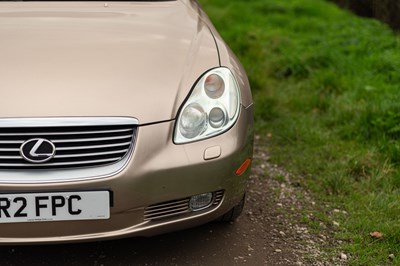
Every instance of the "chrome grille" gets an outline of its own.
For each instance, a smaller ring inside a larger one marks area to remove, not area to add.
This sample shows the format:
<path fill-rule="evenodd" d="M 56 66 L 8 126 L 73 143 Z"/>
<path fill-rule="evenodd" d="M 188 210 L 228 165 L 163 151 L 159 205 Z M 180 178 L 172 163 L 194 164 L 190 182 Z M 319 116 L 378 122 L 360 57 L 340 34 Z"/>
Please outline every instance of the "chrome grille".
<path fill-rule="evenodd" d="M 213 204 L 214 206 L 219 205 L 222 200 L 224 195 L 224 191 L 222 190 L 215 192 L 214 195 L 214 199 Z"/>
<path fill-rule="evenodd" d="M 70 168 L 96 166 L 115 163 L 126 157 L 135 142 L 137 126 L 132 124 L 100 124 L 90 123 L 86 126 L 83 121 L 76 119 L 80 123 L 67 123 L 68 127 L 60 125 L 50 126 L 46 122 L 44 127 L 39 124 L 29 123 L 26 126 L 22 122 L 20 127 L 16 126 L 9 126 L 15 124 L 0 121 L 0 169 L 40 169 L 63 168 Z M 42 138 L 50 141 L 56 146 L 56 152 L 54 158 L 45 163 L 31 163 L 23 159 L 20 153 L 20 146 L 29 139 Z M 100 119 L 97 123 L 101 123 Z"/>
<path fill-rule="evenodd" d="M 164 202 L 157 204 L 151 205 L 145 208 L 144 215 L 144 220 L 155 220 L 167 218 L 192 212 L 189 205 L 190 197 L 188 198 Z M 213 201 L 211 205 L 207 209 L 218 206 L 221 202 L 223 198 L 224 192 L 225 191 L 221 190 L 213 193 Z"/>
<path fill-rule="evenodd" d="M 166 202 L 154 205 L 152 205 L 146 208 L 144 216 L 145 221 L 146 220 L 150 220 L 166 218 L 168 217 L 186 213 L 190 212 L 189 204 L 190 198 L 186 198 L 186 199 L 179 200 Z"/>

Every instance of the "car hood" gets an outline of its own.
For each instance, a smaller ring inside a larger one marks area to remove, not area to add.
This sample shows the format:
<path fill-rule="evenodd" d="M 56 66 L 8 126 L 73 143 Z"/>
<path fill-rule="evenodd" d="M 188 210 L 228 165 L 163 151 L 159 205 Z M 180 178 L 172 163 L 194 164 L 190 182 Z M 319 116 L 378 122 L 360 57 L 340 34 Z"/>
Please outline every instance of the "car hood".
<path fill-rule="evenodd" d="M 99 2 L 0 2 L 0 117 L 126 116 L 138 118 L 140 124 L 151 123 L 175 118 L 178 110 L 195 82 L 205 71 L 219 65 L 218 54 L 214 40 L 208 28 L 199 18 L 195 7 L 180 1 L 146 3 L 142 2 L 111 2 L 107 4 Z"/>

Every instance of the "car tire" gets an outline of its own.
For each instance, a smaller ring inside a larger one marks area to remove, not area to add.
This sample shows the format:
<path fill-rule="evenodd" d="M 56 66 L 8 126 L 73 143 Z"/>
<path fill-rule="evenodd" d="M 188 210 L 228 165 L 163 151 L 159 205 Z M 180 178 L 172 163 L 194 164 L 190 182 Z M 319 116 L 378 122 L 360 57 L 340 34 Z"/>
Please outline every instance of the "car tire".
<path fill-rule="evenodd" d="M 245 195 L 244 194 L 240 202 L 230 210 L 219 218 L 218 220 L 222 222 L 232 222 L 236 220 L 241 214 L 243 210 L 245 203 Z"/>

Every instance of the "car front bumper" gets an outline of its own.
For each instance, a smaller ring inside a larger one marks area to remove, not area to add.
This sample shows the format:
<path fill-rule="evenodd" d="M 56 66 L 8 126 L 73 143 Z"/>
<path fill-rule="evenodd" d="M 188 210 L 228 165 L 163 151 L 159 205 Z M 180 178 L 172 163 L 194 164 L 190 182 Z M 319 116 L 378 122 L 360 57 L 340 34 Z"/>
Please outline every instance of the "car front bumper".
<path fill-rule="evenodd" d="M 15 223 L 2 223 L 1 228 L 0 243 L 11 244 L 73 242 L 108 239 L 135 236 L 150 236 L 191 227 L 215 220 L 240 202 L 245 191 L 246 182 L 250 173 L 249 169 L 237 177 L 235 173 L 244 161 L 252 156 L 253 134 L 253 105 L 246 108 L 242 106 L 238 121 L 230 130 L 218 136 L 205 140 L 181 145 L 177 145 L 172 142 L 175 121 L 166 122 L 143 126 L 139 126 L 135 146 L 128 164 L 118 173 L 108 177 L 68 182 L 23 184 L 19 183 L 0 184 L 0 190 L 4 193 L 20 192 L 25 193 L 33 191 L 43 193 L 58 191 L 106 190 L 111 191 L 112 199 L 112 205 L 110 211 L 110 218 L 105 220 L 61 221 Z M 223 196 L 218 203 L 198 212 L 189 212 L 173 215 L 163 219 L 145 219 L 146 208 L 151 205 L 185 199 L 198 194 L 217 191 L 223 192 Z M 212 159 L 205 159 L 206 150 L 218 146 L 221 154 Z"/>

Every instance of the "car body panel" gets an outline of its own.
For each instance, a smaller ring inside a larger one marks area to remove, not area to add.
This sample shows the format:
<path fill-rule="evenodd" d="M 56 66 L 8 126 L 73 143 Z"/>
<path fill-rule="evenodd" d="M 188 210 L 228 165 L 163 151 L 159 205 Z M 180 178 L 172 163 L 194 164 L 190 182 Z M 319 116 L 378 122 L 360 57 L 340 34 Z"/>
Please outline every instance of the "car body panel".
<path fill-rule="evenodd" d="M 106 8 L 103 2 L 0 2 L 0 72 L 3 76 L 0 80 L 0 87 L 8 91 L 7 97 L 0 97 L 0 114 L 4 117 L 35 117 L 48 116 L 50 111 L 53 116 L 129 116 L 137 118 L 141 124 L 152 123 L 175 118 L 178 109 L 188 94 L 193 84 L 206 70 L 219 65 L 218 55 L 214 40 L 209 29 L 193 10 L 179 1 L 152 3 L 110 2 Z M 97 101 L 87 101 L 94 96 Z M 147 106 L 157 106 L 153 111 Z M 147 97 L 157 93 L 158 97 Z"/>
<path fill-rule="evenodd" d="M 102 220 L 1 223 L 0 244 L 24 244 L 78 242 L 136 236 L 150 236 L 191 227 L 217 219 L 239 204 L 243 198 L 250 173 L 250 167 L 239 176 L 236 172 L 246 160 L 252 159 L 253 145 L 253 103 L 248 79 L 241 64 L 224 42 L 196 1 L 180 0 L 156 2 L 53 2 L 0 2 L 0 70 L 2 74 L 0 83 L 0 114 L 0 119 L 10 118 L 14 121 L 42 121 L 85 120 L 102 121 L 134 119 L 135 135 L 132 148 L 124 160 L 112 165 L 68 169 L 16 170 L 0 169 L 0 199 L 2 194 L 67 192 L 82 191 L 110 191 L 110 219 Z M 173 140 L 177 114 L 200 77 L 210 70 L 221 66 L 231 69 L 240 90 L 239 118 L 230 128 L 213 137 L 183 144 L 175 144 Z M 145 213 L 151 206 L 178 201 L 209 192 L 222 194 L 220 201 L 201 210 L 192 210 L 157 219 L 147 219 Z M 209 148 L 219 151 L 208 159 L 205 155 Z M 3 129 L 0 122 L 0 137 Z"/>

